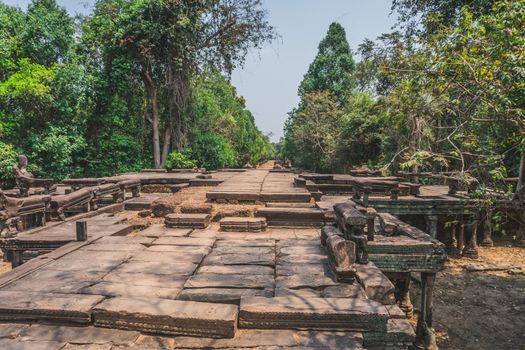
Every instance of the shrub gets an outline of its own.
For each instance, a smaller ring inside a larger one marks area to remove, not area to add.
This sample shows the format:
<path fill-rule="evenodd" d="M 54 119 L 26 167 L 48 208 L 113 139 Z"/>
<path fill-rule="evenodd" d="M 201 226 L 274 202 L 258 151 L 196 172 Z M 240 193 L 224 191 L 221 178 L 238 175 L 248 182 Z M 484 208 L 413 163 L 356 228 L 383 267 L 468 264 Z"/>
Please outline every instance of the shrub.
<path fill-rule="evenodd" d="M 197 166 L 197 162 L 190 157 L 191 153 L 191 149 L 186 149 L 181 152 L 175 150 L 170 153 L 167 158 L 165 163 L 165 167 L 169 169 L 187 169 L 192 168 Z"/>

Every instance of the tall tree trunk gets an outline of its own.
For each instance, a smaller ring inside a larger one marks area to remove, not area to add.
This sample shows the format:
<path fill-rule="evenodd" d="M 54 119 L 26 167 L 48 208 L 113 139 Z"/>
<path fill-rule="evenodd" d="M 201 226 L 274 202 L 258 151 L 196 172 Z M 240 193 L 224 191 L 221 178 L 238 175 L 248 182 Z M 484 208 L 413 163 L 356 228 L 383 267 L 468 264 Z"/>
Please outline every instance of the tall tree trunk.
<path fill-rule="evenodd" d="M 172 136 L 172 127 L 170 122 L 169 124 L 171 125 L 166 126 L 166 129 L 164 135 L 164 139 L 162 151 L 161 160 L 161 165 L 164 166 L 170 151 L 170 148 Z"/>
<path fill-rule="evenodd" d="M 523 201 L 525 201 L 525 145 L 523 145 L 522 148 L 520 165 L 519 172 L 519 176 L 517 186 L 516 185 L 515 199 Z"/>
<path fill-rule="evenodd" d="M 151 65 L 148 63 L 143 63 L 141 72 L 141 76 L 145 86 L 148 95 L 150 100 L 151 108 L 151 120 L 150 120 L 152 127 L 153 155 L 155 168 L 161 168 L 162 164 L 161 159 L 160 145 L 159 126 L 159 116 L 158 107 L 157 88 L 154 80 L 153 82 Z"/>
<path fill-rule="evenodd" d="M 421 145 L 422 127 L 422 118 L 418 116 L 412 116 L 410 123 L 411 134 L 409 138 L 409 147 L 408 151 L 412 154 L 416 152 L 420 149 Z M 419 173 L 419 167 L 416 163 L 412 167 L 411 172 L 415 174 Z M 419 178 L 415 175 L 412 180 L 417 183 Z"/>

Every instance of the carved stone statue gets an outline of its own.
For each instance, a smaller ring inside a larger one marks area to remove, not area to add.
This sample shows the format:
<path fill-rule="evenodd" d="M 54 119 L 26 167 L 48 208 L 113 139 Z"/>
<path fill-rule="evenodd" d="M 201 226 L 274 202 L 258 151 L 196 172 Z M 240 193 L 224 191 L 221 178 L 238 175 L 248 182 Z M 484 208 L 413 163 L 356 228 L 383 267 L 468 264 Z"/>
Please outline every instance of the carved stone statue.
<path fill-rule="evenodd" d="M 56 186 L 53 179 L 40 179 L 34 178 L 32 174 L 27 170 L 28 161 L 26 155 L 18 155 L 18 165 L 13 168 L 14 175 L 15 175 L 17 185 L 19 189 L 21 197 L 28 197 L 30 188 L 41 187 L 45 189 L 44 193 L 49 193 L 55 190 Z"/>

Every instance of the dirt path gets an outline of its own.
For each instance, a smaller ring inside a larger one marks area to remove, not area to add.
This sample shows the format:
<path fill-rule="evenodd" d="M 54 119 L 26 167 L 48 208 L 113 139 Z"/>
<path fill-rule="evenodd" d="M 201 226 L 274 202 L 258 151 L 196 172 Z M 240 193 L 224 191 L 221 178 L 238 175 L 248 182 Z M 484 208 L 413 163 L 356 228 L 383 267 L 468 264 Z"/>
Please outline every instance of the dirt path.
<path fill-rule="evenodd" d="M 480 248 L 480 260 L 465 259 L 450 259 L 445 270 L 438 274 L 436 281 L 434 304 L 434 325 L 437 335 L 439 349 L 463 349 L 482 350 L 507 349 L 512 350 L 525 349 L 525 249 L 511 246 L 503 242 L 492 248 Z M 513 265 L 521 268 L 498 271 L 490 271 L 470 272 L 466 267 L 473 264 L 477 266 L 496 265 Z M 413 283 L 416 296 L 414 305 L 419 305 L 419 287 Z"/>

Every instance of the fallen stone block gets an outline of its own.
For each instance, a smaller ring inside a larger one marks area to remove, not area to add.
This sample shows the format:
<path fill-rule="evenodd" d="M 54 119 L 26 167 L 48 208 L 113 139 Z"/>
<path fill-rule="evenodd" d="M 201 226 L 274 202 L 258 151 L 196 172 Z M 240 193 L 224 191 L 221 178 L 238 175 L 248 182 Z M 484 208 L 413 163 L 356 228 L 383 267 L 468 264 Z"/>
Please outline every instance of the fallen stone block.
<path fill-rule="evenodd" d="M 191 214 L 194 213 L 206 214 L 210 214 L 212 211 L 212 206 L 208 204 L 203 204 L 201 205 L 187 205 L 180 207 L 181 213 Z"/>
<path fill-rule="evenodd" d="M 165 218 L 165 226 L 172 228 L 172 227 L 179 228 L 198 228 L 202 229 L 207 227 L 210 223 L 211 219 L 211 214 L 168 214 Z"/>
<path fill-rule="evenodd" d="M 346 240 L 338 235 L 335 235 L 328 238 L 326 242 L 328 261 L 330 267 L 338 282 L 351 283 L 355 282 L 355 271 L 354 264 L 356 261 L 356 248 L 354 242 Z"/>
<path fill-rule="evenodd" d="M 357 279 L 363 287 L 368 298 L 379 302 L 386 305 L 395 304 L 394 286 L 390 280 L 371 262 L 365 265 L 359 264 L 355 264 L 356 274 Z"/>
<path fill-rule="evenodd" d="M 94 324 L 97 326 L 141 331 L 143 332 L 172 335 L 181 335 L 214 338 L 233 338 L 236 330 L 238 311 L 237 307 L 233 305 L 161 299 L 137 299 L 117 297 L 103 301 L 93 309 Z"/>
<path fill-rule="evenodd" d="M 321 232 L 321 243 L 324 247 L 326 245 L 326 241 L 328 237 L 339 235 L 337 236 L 342 236 L 342 234 L 339 230 L 339 229 L 334 226 L 328 225 L 326 225 L 322 227 Z"/>
<path fill-rule="evenodd" d="M 379 303 L 372 300 L 362 299 L 328 298 L 312 298 L 306 299 L 298 297 L 276 297 L 272 298 L 254 297 L 243 297 L 241 300 L 239 316 L 239 327 L 244 328 L 289 329 L 321 329 L 386 332 L 387 327 L 388 313 L 385 307 Z"/>
<path fill-rule="evenodd" d="M 248 232 L 258 232 L 265 231 L 267 226 L 266 219 L 261 217 L 225 217 L 220 220 L 220 227 L 222 231 Z"/>
<path fill-rule="evenodd" d="M 164 217 L 169 214 L 174 212 L 176 207 L 175 204 L 170 203 L 163 200 L 158 200 L 151 203 L 150 208 L 152 212 L 155 217 Z"/>

